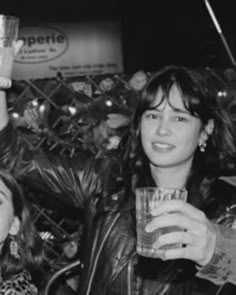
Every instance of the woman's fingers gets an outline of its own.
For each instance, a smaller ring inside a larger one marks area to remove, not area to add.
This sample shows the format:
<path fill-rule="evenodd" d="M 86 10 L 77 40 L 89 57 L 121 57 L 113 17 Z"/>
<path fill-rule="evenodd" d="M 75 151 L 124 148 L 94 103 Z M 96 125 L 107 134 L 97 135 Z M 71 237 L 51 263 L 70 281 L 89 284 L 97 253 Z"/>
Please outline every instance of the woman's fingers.
<path fill-rule="evenodd" d="M 208 230 L 204 223 L 201 223 L 197 220 L 189 217 L 178 212 L 175 213 L 166 214 L 164 214 L 154 217 L 152 221 L 148 223 L 148 224 L 145 229 L 147 232 L 151 232 L 161 228 L 167 227 L 171 227 L 176 226 L 183 229 L 193 232 L 198 233 L 204 233 Z"/>
<path fill-rule="evenodd" d="M 152 210 L 152 215 L 155 216 L 161 215 L 165 213 L 179 212 L 185 215 L 199 220 L 203 220 L 205 219 L 205 215 L 202 211 L 187 203 L 181 200 L 167 200 L 169 201 L 160 202 L 156 208 Z"/>
<path fill-rule="evenodd" d="M 157 255 L 160 251 L 160 255 L 163 260 L 178 259 L 188 259 L 196 262 L 201 265 L 203 265 L 202 261 L 206 260 L 205 259 L 205 256 L 203 251 L 197 247 L 193 246 L 189 246 L 185 247 L 182 247 L 165 250 L 159 249 L 156 250 Z"/>
<path fill-rule="evenodd" d="M 173 245 L 173 244 L 196 246 L 202 247 L 204 246 L 202 242 L 203 241 L 199 239 L 199 236 L 195 235 L 185 231 L 177 231 L 177 228 L 176 231 L 175 231 L 160 235 L 157 240 L 154 244 L 154 247 L 159 248 L 160 248 L 166 245 Z"/>

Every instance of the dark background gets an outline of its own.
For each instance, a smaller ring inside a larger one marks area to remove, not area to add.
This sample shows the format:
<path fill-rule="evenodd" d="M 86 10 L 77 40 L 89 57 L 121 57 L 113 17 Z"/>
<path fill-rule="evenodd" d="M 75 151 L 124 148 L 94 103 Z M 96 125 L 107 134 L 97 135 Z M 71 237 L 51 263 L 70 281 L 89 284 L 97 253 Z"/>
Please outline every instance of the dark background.
<path fill-rule="evenodd" d="M 164 65 L 173 63 L 178 64 L 194 66 L 203 66 L 226 67 L 232 65 L 221 39 L 214 25 L 206 8 L 204 0 L 158 0 L 154 1 L 108 0 L 37 0 L 8 0 L 0 3 L 0 13 L 6 13 L 15 15 L 20 17 L 21 22 L 36 21 L 50 22 L 53 21 L 59 22 L 75 21 L 77 22 L 94 20 L 92 21 L 114 20 L 119 21 L 121 25 L 124 66 L 124 72 L 133 72 L 140 69 L 152 71 Z M 236 54 L 236 18 L 235 14 L 234 1 L 224 0 L 208 0 L 212 8 L 222 29 L 233 55 Z"/>

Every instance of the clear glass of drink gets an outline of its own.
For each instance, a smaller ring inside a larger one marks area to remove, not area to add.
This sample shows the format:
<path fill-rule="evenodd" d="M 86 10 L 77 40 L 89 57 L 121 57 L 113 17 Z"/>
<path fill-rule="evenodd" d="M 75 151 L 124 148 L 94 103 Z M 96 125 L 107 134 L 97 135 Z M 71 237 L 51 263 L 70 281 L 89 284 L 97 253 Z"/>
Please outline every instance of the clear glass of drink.
<path fill-rule="evenodd" d="M 18 36 L 19 24 L 19 19 L 16 17 L 8 15 L 0 15 L 0 77 L 3 77 L 11 79 L 12 72 L 14 59 L 14 53 L 13 42 L 17 40 Z"/>
<path fill-rule="evenodd" d="M 154 217 L 152 213 L 155 208 L 162 202 L 167 200 L 178 199 L 185 201 L 187 200 L 187 190 L 185 189 L 170 188 L 154 187 L 144 187 L 136 189 L 136 212 L 137 234 L 137 253 L 142 256 L 154 258 L 160 258 L 156 248 L 153 245 L 159 236 L 165 233 L 173 231 L 178 231 L 183 230 L 176 226 L 162 228 L 150 233 L 146 232 L 145 229 L 146 226 Z M 180 247 L 180 244 L 172 244 L 160 249 L 168 249 Z"/>

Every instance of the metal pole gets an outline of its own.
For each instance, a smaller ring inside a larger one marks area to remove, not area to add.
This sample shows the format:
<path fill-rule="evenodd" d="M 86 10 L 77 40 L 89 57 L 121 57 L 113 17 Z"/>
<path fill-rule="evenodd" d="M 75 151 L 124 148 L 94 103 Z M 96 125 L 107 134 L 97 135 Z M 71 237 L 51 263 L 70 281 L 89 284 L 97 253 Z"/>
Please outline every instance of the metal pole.
<path fill-rule="evenodd" d="M 218 33 L 219 34 L 224 46 L 231 61 L 234 66 L 236 66 L 236 62 L 232 53 L 230 49 L 226 39 L 219 24 L 217 20 L 210 4 L 208 0 L 204 0 L 208 11 Z"/>

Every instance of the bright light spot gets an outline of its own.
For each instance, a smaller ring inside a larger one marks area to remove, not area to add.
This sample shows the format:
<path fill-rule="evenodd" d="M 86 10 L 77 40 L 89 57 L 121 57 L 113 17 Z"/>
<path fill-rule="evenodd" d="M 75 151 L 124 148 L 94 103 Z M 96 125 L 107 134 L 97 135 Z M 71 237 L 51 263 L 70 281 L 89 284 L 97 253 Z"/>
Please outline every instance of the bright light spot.
<path fill-rule="evenodd" d="M 42 104 L 39 108 L 39 110 L 42 114 L 45 110 L 45 105 Z"/>
<path fill-rule="evenodd" d="M 217 95 L 219 96 L 217 97 L 227 97 L 227 92 L 225 91 L 218 91 Z"/>
<path fill-rule="evenodd" d="M 12 117 L 16 119 L 19 118 L 19 114 L 15 112 L 14 112 L 10 115 L 12 115 Z"/>
<path fill-rule="evenodd" d="M 106 100 L 106 105 L 109 107 L 113 106 L 112 105 L 112 101 L 110 100 Z"/>
<path fill-rule="evenodd" d="M 68 109 L 71 115 L 75 115 L 77 111 L 75 107 L 71 106 L 69 106 Z"/>
<path fill-rule="evenodd" d="M 33 100 L 32 103 L 32 105 L 36 107 L 37 105 L 38 107 L 38 101 L 37 100 Z"/>
<path fill-rule="evenodd" d="M 39 233 L 42 239 L 45 240 L 50 240 L 54 239 L 54 236 L 49 232 L 41 232 Z"/>

